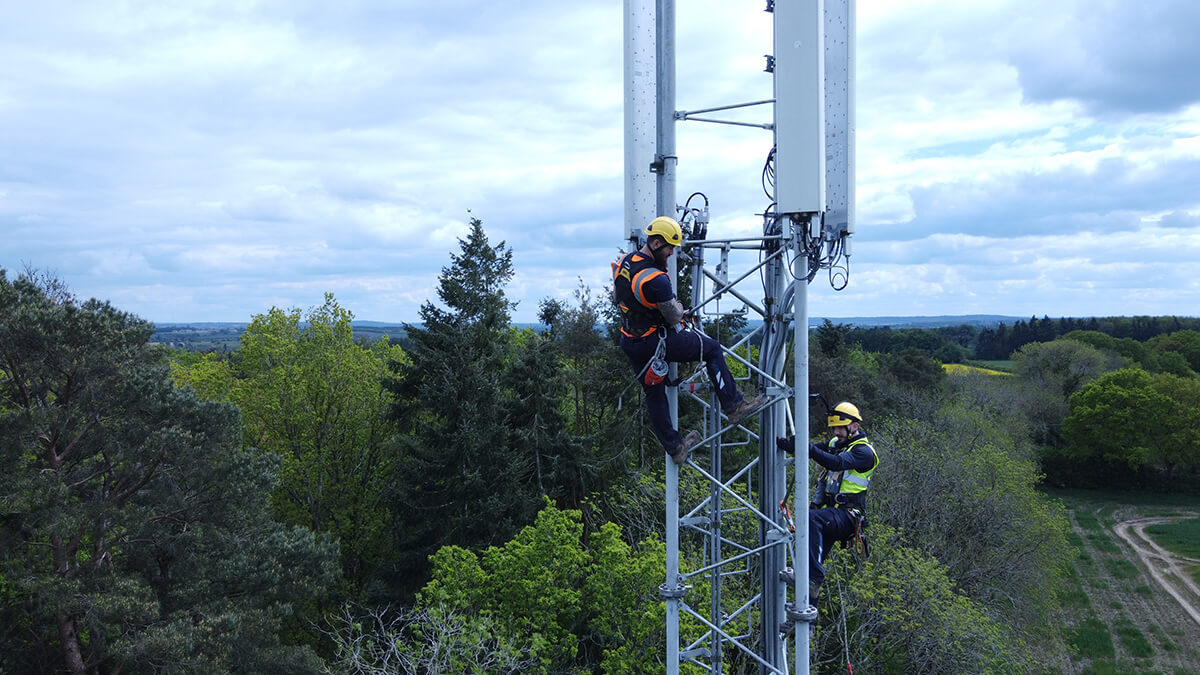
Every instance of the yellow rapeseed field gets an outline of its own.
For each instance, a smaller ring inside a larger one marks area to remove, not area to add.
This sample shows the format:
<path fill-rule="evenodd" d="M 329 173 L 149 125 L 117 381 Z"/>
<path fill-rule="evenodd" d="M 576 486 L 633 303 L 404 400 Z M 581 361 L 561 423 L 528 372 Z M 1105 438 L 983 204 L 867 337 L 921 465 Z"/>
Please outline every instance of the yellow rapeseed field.
<path fill-rule="evenodd" d="M 943 364 L 943 368 L 948 374 L 955 375 L 964 375 L 972 373 L 1006 376 L 1010 376 L 1013 374 L 997 370 L 983 368 L 961 364 Z"/>

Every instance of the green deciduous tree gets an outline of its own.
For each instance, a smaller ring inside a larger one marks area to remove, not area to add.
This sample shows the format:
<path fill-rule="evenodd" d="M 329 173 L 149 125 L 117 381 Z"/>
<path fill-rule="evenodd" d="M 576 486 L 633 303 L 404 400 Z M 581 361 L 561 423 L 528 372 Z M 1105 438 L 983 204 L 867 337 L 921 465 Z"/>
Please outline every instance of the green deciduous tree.
<path fill-rule="evenodd" d="M 1153 351 L 1160 354 L 1171 352 L 1181 354 L 1192 371 L 1200 374 L 1200 331 L 1187 329 L 1176 331 L 1172 333 L 1157 336 L 1147 340 L 1146 345 Z"/>
<path fill-rule="evenodd" d="M 1167 487 L 1175 469 L 1180 465 L 1191 466 L 1200 461 L 1200 380 L 1167 374 L 1152 374 L 1140 369 L 1123 369 L 1102 376 L 1071 397 L 1071 412 L 1064 422 L 1064 430 L 1067 436 L 1066 454 L 1077 463 L 1107 465 L 1115 476 L 1123 475 L 1116 468 L 1124 467 L 1125 484 L 1134 484 L 1134 472 L 1149 468 L 1162 469 L 1168 482 L 1159 486 Z"/>
<path fill-rule="evenodd" d="M 444 547 L 435 555 L 432 581 L 420 592 L 419 609 L 494 617 L 507 633 L 499 640 L 511 644 L 529 644 L 544 673 L 589 671 L 615 674 L 662 672 L 661 649 L 665 628 L 663 608 L 656 590 L 665 569 L 665 550 L 660 542 L 646 541 L 635 549 L 623 541 L 619 527 L 609 522 L 585 539 L 580 511 L 560 510 L 547 503 L 532 526 L 525 527 L 513 540 L 478 555 L 457 547 Z"/>
<path fill-rule="evenodd" d="M 834 597 L 824 603 L 829 614 L 824 620 L 826 626 L 839 620 L 838 612 L 845 612 L 847 629 L 844 637 L 831 626 L 820 632 L 815 648 L 822 657 L 819 672 L 844 672 L 843 648 L 838 643 L 844 639 L 856 670 L 867 672 L 912 673 L 1028 673 L 1037 662 L 1020 639 L 987 612 L 987 608 L 960 592 L 948 570 L 929 554 L 903 544 L 903 538 L 892 528 L 880 527 L 872 530 L 874 552 L 848 584 L 826 583 Z M 846 571 L 852 569 L 847 556 L 839 555 L 833 564 Z"/>
<path fill-rule="evenodd" d="M 868 428 L 882 459 L 871 481 L 871 516 L 901 530 L 905 543 L 940 561 L 962 592 L 1014 626 L 1034 626 L 1044 617 L 1061 582 L 1068 526 L 1061 508 L 1037 491 L 1041 479 L 1020 440 L 980 410 L 951 399 L 930 417 L 919 420 L 888 418 Z"/>
<path fill-rule="evenodd" d="M 229 401 L 237 381 L 229 361 L 216 353 L 208 353 L 202 354 L 173 352 L 171 360 L 171 376 L 176 385 L 183 387 L 190 387 L 204 399 L 216 401 Z M 187 357 L 181 358 L 185 353 Z"/>
<path fill-rule="evenodd" d="M 1144 344 L 1130 337 L 1117 337 L 1095 330 L 1073 330 L 1062 337 L 1067 339 L 1085 343 L 1102 350 L 1106 350 L 1117 354 L 1126 359 L 1126 364 L 1140 364 L 1144 366 L 1150 361 L 1150 352 Z"/>
<path fill-rule="evenodd" d="M 336 578 L 336 546 L 300 529 L 274 523 L 266 498 L 278 467 L 274 456 L 249 454 L 240 448 L 238 412 L 227 404 L 205 402 L 170 384 L 165 350 L 149 345 L 152 325 L 98 301 L 78 302 L 56 282 L 22 277 L 10 283 L 0 271 L 0 454 L 5 470 L 0 476 L 0 621 L 21 630 L 1 632 L 0 670 L 19 672 L 312 672 L 321 666 L 313 652 L 281 642 L 280 628 L 295 604 L 321 593 Z"/>
<path fill-rule="evenodd" d="M 619 526 L 609 523 L 585 536 L 580 511 L 558 509 L 547 501 L 533 524 L 522 529 L 511 541 L 476 554 L 458 546 L 444 546 L 433 557 L 433 572 L 414 609 L 393 616 L 380 612 L 346 612 L 337 629 L 338 663 L 333 672 L 394 673 L 463 672 L 480 673 L 599 673 L 627 675 L 663 672 L 664 609 L 656 590 L 664 574 L 665 550 L 661 543 L 649 540 L 634 548 L 624 541 Z M 489 658 L 490 666 L 478 665 Z"/>
<path fill-rule="evenodd" d="M 1027 343 L 1013 354 L 1017 375 L 1030 393 L 1025 411 L 1033 425 L 1034 441 L 1056 446 L 1061 445 L 1060 427 L 1068 412 L 1068 398 L 1084 385 L 1102 374 L 1123 367 L 1124 361 L 1116 353 L 1095 347 L 1088 343 L 1070 339 L 1061 339 L 1050 342 Z"/>
<path fill-rule="evenodd" d="M 945 379 L 945 374 L 940 364 L 918 349 L 909 348 L 897 354 L 884 354 L 880 359 L 881 370 L 891 376 L 901 387 L 922 390 L 930 390 L 935 388 Z"/>
<path fill-rule="evenodd" d="M 1038 389 L 1046 390 L 1064 401 L 1086 384 L 1103 374 L 1121 368 L 1124 362 L 1112 352 L 1105 352 L 1085 342 L 1071 339 L 1061 339 L 1050 342 L 1027 343 L 1013 354 L 1016 374 L 1026 380 L 1028 384 Z"/>
<path fill-rule="evenodd" d="M 343 570 L 353 592 L 361 589 L 380 565 L 391 540 L 391 517 L 383 498 L 384 487 L 393 477 L 389 447 L 394 429 L 388 414 L 393 399 L 382 383 L 390 363 L 404 360 L 403 352 L 384 338 L 367 347 L 354 343 L 351 312 L 341 307 L 331 294 L 326 294 L 324 304 L 301 315 L 299 308 L 286 312 L 276 308 L 254 317 L 243 334 L 237 354 L 237 378 L 229 396 L 241 408 L 245 422 L 245 445 L 280 455 L 283 462 L 280 485 L 271 498 L 280 521 L 334 534 L 342 541 Z M 217 365 L 198 373 L 193 369 L 190 381 L 211 390 L 210 382 L 223 382 Z"/>
<path fill-rule="evenodd" d="M 1162 373 L 1167 373 L 1183 377 L 1196 378 L 1196 373 L 1189 365 L 1187 360 L 1183 354 L 1175 351 L 1166 350 L 1161 352 L 1155 353 L 1149 362 L 1151 372 Z"/>

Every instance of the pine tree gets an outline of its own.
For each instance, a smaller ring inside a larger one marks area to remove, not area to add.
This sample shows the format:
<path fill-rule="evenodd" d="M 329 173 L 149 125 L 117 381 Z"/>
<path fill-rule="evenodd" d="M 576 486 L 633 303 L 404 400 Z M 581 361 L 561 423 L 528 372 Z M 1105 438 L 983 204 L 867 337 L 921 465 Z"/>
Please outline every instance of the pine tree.
<path fill-rule="evenodd" d="M 506 416 L 505 374 L 513 355 L 513 333 L 509 327 L 509 303 L 503 289 L 512 276 L 512 253 L 503 243 L 491 246 L 478 219 L 472 219 L 468 238 L 459 240 L 461 250 L 439 276 L 438 295 L 443 307 L 427 301 L 419 310 L 423 326 L 406 326 L 412 345 L 407 363 L 393 363 L 394 376 L 387 384 L 397 395 L 393 413 L 405 434 L 400 437 L 392 500 L 400 517 L 396 588 L 402 595 L 414 592 L 429 574 L 428 556 L 441 545 L 452 544 L 474 548 L 504 542 L 531 520 L 539 507 L 535 457 L 521 448 Z"/>
<path fill-rule="evenodd" d="M 10 283 L 0 270 L 0 462 L 0 627 L 0 672 L 315 672 L 322 664 L 310 650 L 281 643 L 280 630 L 295 604 L 322 592 L 336 577 L 336 546 L 300 529 L 274 523 L 267 500 L 278 466 L 277 458 L 241 450 L 238 411 L 228 404 L 199 401 L 192 392 L 170 385 L 165 351 L 148 344 L 154 326 L 96 299 L 78 303 L 57 281 L 22 277 Z"/>

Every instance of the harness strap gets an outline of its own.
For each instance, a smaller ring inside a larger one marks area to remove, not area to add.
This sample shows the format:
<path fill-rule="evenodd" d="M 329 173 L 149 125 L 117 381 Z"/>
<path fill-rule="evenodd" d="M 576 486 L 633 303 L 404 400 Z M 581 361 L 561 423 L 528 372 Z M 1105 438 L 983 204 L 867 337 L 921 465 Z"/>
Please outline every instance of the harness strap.
<path fill-rule="evenodd" d="M 632 333 L 627 329 L 627 325 L 623 325 L 620 329 L 621 333 L 626 336 L 632 338 L 643 338 L 652 334 L 659 327 L 656 325 L 652 325 L 642 333 L 639 335 Z"/>
<path fill-rule="evenodd" d="M 656 268 L 643 269 L 634 275 L 630 283 L 632 292 L 636 300 L 643 306 L 652 309 L 657 309 L 657 303 L 651 302 L 645 297 L 645 284 L 660 276 L 664 276 L 666 273 Z"/>

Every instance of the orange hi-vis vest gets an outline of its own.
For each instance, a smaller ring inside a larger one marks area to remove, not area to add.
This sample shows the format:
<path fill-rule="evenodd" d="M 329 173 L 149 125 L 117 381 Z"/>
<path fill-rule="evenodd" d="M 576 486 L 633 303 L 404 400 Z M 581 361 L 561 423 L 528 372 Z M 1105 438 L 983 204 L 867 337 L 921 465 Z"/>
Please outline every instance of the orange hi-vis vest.
<path fill-rule="evenodd" d="M 614 300 L 622 314 L 623 322 L 621 330 L 624 335 L 635 338 L 651 334 L 659 326 L 664 324 L 656 303 L 648 300 L 645 295 L 645 285 L 653 279 L 667 274 L 655 264 L 654 258 L 635 250 L 612 263 Z"/>

